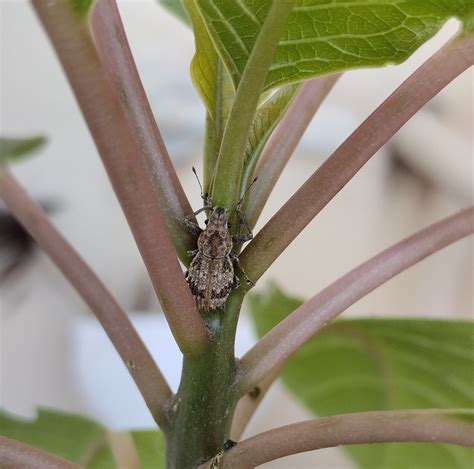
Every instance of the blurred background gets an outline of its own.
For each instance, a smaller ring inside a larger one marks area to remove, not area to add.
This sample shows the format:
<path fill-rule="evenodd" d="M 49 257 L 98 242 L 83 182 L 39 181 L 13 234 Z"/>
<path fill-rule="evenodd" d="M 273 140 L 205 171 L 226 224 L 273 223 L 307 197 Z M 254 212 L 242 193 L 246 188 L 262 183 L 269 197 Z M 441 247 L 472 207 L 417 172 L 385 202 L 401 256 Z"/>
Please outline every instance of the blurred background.
<path fill-rule="evenodd" d="M 29 4 L 23 0 L 0 0 L 1 48 L 1 135 L 10 136 L 47 135 L 48 143 L 40 155 L 15 165 L 12 170 L 36 200 L 50 207 L 53 221 L 86 259 L 126 309 L 132 313 L 139 330 L 174 386 L 179 378 L 180 360 L 152 291 L 141 260 L 102 167 L 97 152 L 57 60 Z M 262 289 L 268 281 L 277 281 L 288 293 L 307 298 L 371 256 L 413 232 L 473 202 L 473 73 L 472 69 L 458 78 L 399 131 L 272 266 L 256 288 Z M 83 303 L 42 253 L 34 249 L 21 258 L 17 268 L 5 273 L 13 258 L 14 246 L 3 229 L 0 239 L 0 407 L 17 414 L 31 417 L 38 405 L 88 414 L 115 428 L 152 426 L 151 420 L 126 371 Z M 183 186 L 196 210 L 200 205 L 199 189 L 191 171 L 192 164 L 200 170 L 204 109 L 190 81 L 189 65 L 194 52 L 192 32 L 152 0 L 131 0 L 118 2 L 129 39 L 147 93 Z M 279 208 L 319 165 L 390 92 L 456 31 L 457 21 L 450 21 L 435 38 L 426 44 L 403 65 L 376 70 L 360 70 L 346 73 L 335 87 L 311 125 L 273 193 L 256 230 Z M 442 318 L 472 318 L 473 242 L 465 239 L 413 267 L 350 308 L 344 316 L 420 316 Z M 281 387 L 275 386 L 248 430 L 247 434 L 310 417 Z M 323 450 L 318 467 L 351 467 L 339 450 Z M 315 467 L 314 456 L 302 455 L 272 463 L 264 467 Z M 243 353 L 254 340 L 250 322 L 242 318 L 238 350 Z"/>

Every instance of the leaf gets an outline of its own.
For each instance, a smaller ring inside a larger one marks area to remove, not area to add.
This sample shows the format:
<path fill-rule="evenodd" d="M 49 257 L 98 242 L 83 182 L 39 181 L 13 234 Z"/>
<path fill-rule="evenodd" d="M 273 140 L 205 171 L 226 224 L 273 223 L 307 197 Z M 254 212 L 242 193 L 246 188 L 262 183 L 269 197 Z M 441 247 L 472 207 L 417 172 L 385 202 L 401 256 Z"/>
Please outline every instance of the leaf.
<path fill-rule="evenodd" d="M 134 431 L 132 435 L 141 464 L 141 469 L 157 469 L 164 468 L 165 454 L 165 442 L 162 433 L 157 431 Z"/>
<path fill-rule="evenodd" d="M 0 411 L 0 434 L 62 457 L 72 462 L 85 466 L 89 469 L 115 469 L 117 466 L 108 443 L 107 436 L 108 432 L 105 428 L 89 419 L 82 417 L 39 408 L 37 419 L 31 421 L 23 420 Z M 134 431 L 130 432 L 142 469 L 157 469 L 164 468 L 165 454 L 165 443 L 161 431 Z"/>
<path fill-rule="evenodd" d="M 93 2 L 93 0 L 70 0 L 72 6 L 74 11 L 80 15 L 83 16 L 87 14 Z"/>
<path fill-rule="evenodd" d="M 182 5 L 180 0 L 158 0 L 161 5 L 185 23 L 189 25 L 189 17 Z"/>
<path fill-rule="evenodd" d="M 219 66 L 220 60 L 199 11 L 196 7 L 195 0 L 183 0 L 184 5 L 190 18 L 195 36 L 196 52 L 191 64 L 191 75 L 193 82 L 201 97 L 212 120 L 215 122 L 219 118 L 216 114 L 222 107 L 222 114 L 227 116 L 232 105 L 234 93 L 233 85 L 227 72 L 223 67 Z"/>
<path fill-rule="evenodd" d="M 456 17 L 468 24 L 472 24 L 474 13 L 474 2 L 470 0 L 397 0 L 298 0 L 289 19 L 286 32 L 280 42 L 265 84 L 265 90 L 284 84 L 296 82 L 335 72 L 364 67 L 375 67 L 402 62 L 427 40 L 433 36 L 450 17 Z M 237 88 L 271 4 L 270 0 L 239 0 L 232 2 L 225 0 L 196 0 L 211 36 Z"/>
<path fill-rule="evenodd" d="M 296 95 L 300 85 L 286 85 L 278 90 L 263 103 L 257 111 L 253 120 L 249 135 L 249 139 L 245 153 L 244 174 L 241 186 L 243 191 L 247 187 L 254 172 L 255 167 L 266 143 L 283 116 Z"/>
<path fill-rule="evenodd" d="M 246 150 L 246 154 L 248 158 L 254 153 L 267 141 L 269 136 L 282 117 L 295 96 L 296 92 L 299 88 L 299 85 L 289 85 L 281 88 L 266 100 L 259 108 L 255 116 L 250 130 L 248 146 Z"/>
<path fill-rule="evenodd" d="M 0 137 L 0 166 L 17 159 L 35 152 L 45 144 L 46 139 L 41 136 L 31 137 L 32 138 L 23 139 L 3 137 Z"/>
<path fill-rule="evenodd" d="M 40 408 L 36 420 L 30 421 L 19 419 L 0 411 L 0 434 L 62 457 L 77 464 L 85 465 L 91 463 L 95 454 L 102 449 L 106 449 L 106 430 L 95 422 L 85 418 L 73 415 L 69 415 Z M 109 463 L 110 468 L 113 460 L 109 449 L 102 456 L 104 461 Z M 100 467 L 108 467 L 104 465 Z"/>
<path fill-rule="evenodd" d="M 195 0 L 183 0 L 183 4 L 186 9 L 192 24 L 195 40 L 196 52 L 191 63 L 191 78 L 207 110 L 206 137 L 204 171 L 204 191 L 209 193 L 215 165 L 220 147 L 227 118 L 234 101 L 235 91 L 230 77 L 218 55 L 201 16 L 195 4 Z"/>
<path fill-rule="evenodd" d="M 352 319 L 335 321 L 302 347 L 284 367 L 282 376 L 285 384 L 296 397 L 318 416 L 375 410 L 422 408 L 440 408 L 445 409 L 472 408 L 474 355 L 473 351 L 474 327 L 473 322 L 411 319 Z M 471 468 L 474 454 L 470 449 L 448 445 L 420 444 L 351 445 L 345 448 L 359 466 L 363 468 L 391 469 L 396 468 Z M 287 296 L 274 285 L 264 293 L 250 297 L 250 307 L 256 323 L 258 334 L 262 335 L 302 303 L 299 299 Z M 467 419 L 463 413 L 458 418 Z"/>
<path fill-rule="evenodd" d="M 289 18 L 296 0 L 280 0 L 271 3 L 251 53 L 243 71 L 241 80 L 236 90 L 236 97 L 225 128 L 215 170 L 216 177 L 214 182 L 211 196 L 214 203 L 219 206 L 231 209 L 237 204 L 242 176 L 245 151 L 252 122 L 262 95 L 266 78 L 280 40 L 287 26 Z"/>

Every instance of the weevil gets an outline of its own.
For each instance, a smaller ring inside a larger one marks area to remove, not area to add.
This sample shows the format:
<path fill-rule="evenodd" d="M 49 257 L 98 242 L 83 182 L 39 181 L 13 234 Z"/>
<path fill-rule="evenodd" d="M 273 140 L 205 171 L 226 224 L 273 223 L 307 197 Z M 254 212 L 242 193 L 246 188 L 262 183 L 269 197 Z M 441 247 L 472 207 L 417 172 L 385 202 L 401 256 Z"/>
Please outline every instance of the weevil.
<path fill-rule="evenodd" d="M 235 209 L 239 222 L 239 228 L 242 223 L 245 227 L 247 233 L 236 234 L 232 235 L 230 231 L 229 213 L 227 209 L 220 207 L 213 207 L 210 197 L 203 194 L 202 187 L 194 167 L 193 170 L 201 189 L 201 196 L 205 205 L 200 209 L 184 218 L 183 223 L 192 233 L 199 235 L 196 250 L 188 251 L 188 255 L 194 257 L 185 276 L 199 309 L 206 312 L 223 307 L 231 291 L 240 286 L 240 281 L 234 271 L 234 263 L 238 266 L 247 283 L 254 285 L 241 267 L 238 255 L 232 251 L 234 245 L 242 244 L 252 239 L 253 234 L 241 209 L 241 205 L 245 195 L 257 178 L 254 179 L 237 203 Z M 205 221 L 206 226 L 204 230 L 193 220 L 195 216 L 204 211 L 209 211 L 209 216 Z"/>

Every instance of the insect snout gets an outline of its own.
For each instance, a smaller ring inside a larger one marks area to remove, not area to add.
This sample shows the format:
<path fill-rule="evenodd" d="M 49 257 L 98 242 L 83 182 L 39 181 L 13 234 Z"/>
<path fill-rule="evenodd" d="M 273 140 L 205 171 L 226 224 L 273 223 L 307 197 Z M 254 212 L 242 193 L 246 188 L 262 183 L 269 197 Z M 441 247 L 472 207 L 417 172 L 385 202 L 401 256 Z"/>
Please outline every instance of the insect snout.
<path fill-rule="evenodd" d="M 214 207 L 213 216 L 214 214 L 216 218 L 222 218 L 227 217 L 228 210 L 224 208 L 220 207 L 216 207 L 215 209 Z"/>

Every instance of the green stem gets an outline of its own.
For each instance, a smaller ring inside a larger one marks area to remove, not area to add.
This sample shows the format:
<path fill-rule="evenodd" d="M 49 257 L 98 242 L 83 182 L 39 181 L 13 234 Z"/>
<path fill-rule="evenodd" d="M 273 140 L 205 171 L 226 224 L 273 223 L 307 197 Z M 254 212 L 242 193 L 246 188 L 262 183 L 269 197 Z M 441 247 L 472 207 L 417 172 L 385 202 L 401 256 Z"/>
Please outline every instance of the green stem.
<path fill-rule="evenodd" d="M 212 186 L 212 177 L 218 155 L 222 134 L 215 124 L 212 120 L 211 116 L 207 112 L 206 119 L 204 145 L 203 170 L 203 186 L 204 194 L 209 194 Z"/>
<path fill-rule="evenodd" d="M 234 409 L 238 398 L 234 384 L 236 377 L 237 368 L 234 353 L 234 341 L 238 316 L 244 293 L 240 289 L 232 294 L 225 307 L 225 311 L 219 310 L 206 314 L 205 320 L 211 339 L 208 349 L 201 356 L 190 358 L 184 358 L 181 381 L 173 409 L 173 427 L 167 442 L 167 468 L 193 468 L 211 459 L 223 448 L 224 444 L 229 438 Z"/>
<path fill-rule="evenodd" d="M 213 114 L 207 113 L 206 122 L 204 150 L 204 193 L 210 193 L 212 188 L 214 170 L 217 162 L 223 134 L 226 123 L 234 98 L 234 94 L 233 85 L 220 59 L 216 53 L 216 65 L 215 96 L 215 105 Z"/>
<path fill-rule="evenodd" d="M 235 102 L 230 113 L 224 133 L 219 155 L 214 173 L 214 184 L 212 194 L 212 198 L 215 205 L 225 207 L 230 209 L 234 207 L 239 197 L 242 172 L 244 161 L 244 155 L 253 118 L 258 105 L 268 71 L 276 51 L 278 43 L 286 28 L 288 19 L 294 4 L 294 0 L 281 0 L 272 3 L 268 14 L 260 31 L 255 45 L 243 72 L 242 77 L 237 89 Z"/>

